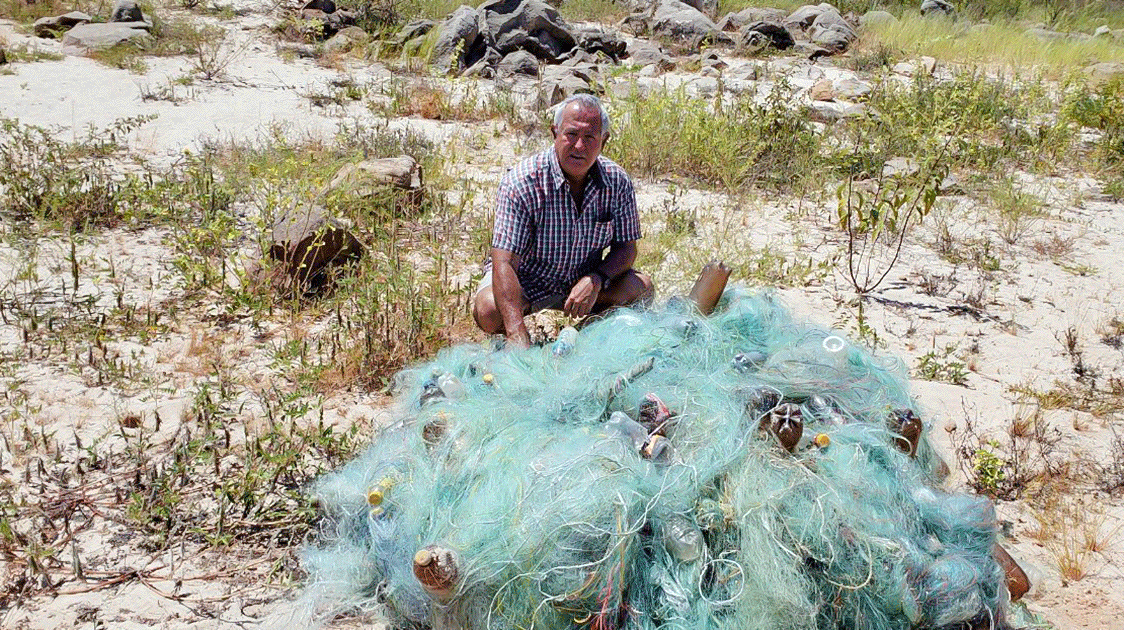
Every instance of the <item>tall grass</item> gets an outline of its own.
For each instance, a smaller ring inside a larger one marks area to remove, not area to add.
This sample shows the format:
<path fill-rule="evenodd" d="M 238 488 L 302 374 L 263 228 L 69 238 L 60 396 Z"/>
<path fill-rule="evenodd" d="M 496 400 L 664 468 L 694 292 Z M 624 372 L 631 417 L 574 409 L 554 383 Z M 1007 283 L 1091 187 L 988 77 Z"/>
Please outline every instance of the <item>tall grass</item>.
<path fill-rule="evenodd" d="M 983 66 L 1001 69 L 1034 69 L 1046 78 L 1057 79 L 1090 63 L 1106 61 L 1124 61 L 1124 46 L 1109 39 L 1044 41 L 1037 37 L 1026 33 L 1027 25 L 1001 21 L 990 24 L 971 27 L 966 23 L 935 23 L 916 14 L 906 14 L 897 22 L 877 25 L 865 31 L 852 49 L 857 55 L 884 45 L 900 50 L 907 56 L 926 55 L 945 62 Z"/>
<path fill-rule="evenodd" d="M 618 129 L 606 148 L 607 154 L 635 175 L 653 177 L 672 175 L 734 191 L 756 186 L 780 189 L 793 187 L 799 181 L 794 175 L 809 172 L 807 165 L 815 159 L 818 141 L 802 112 L 789 104 L 791 91 L 782 80 L 762 103 L 747 95 L 725 100 L 721 93 L 711 100 L 690 96 L 683 89 L 628 98 L 613 109 L 619 120 Z"/>

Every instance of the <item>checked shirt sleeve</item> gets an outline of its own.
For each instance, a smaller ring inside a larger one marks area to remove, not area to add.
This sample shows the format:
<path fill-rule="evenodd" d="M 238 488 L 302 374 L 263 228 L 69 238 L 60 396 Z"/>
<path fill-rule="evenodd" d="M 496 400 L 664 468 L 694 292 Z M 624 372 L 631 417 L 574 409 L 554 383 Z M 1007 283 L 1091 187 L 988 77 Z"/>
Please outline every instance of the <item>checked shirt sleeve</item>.
<path fill-rule="evenodd" d="M 642 236 L 634 189 L 631 181 L 622 173 L 619 184 L 615 187 L 613 203 L 613 230 L 615 242 L 627 242 L 639 240 Z"/>
<path fill-rule="evenodd" d="M 528 203 L 509 173 L 501 182 L 497 195 L 497 199 L 491 247 L 514 253 L 521 257 L 526 257 L 532 236 L 532 222 Z"/>

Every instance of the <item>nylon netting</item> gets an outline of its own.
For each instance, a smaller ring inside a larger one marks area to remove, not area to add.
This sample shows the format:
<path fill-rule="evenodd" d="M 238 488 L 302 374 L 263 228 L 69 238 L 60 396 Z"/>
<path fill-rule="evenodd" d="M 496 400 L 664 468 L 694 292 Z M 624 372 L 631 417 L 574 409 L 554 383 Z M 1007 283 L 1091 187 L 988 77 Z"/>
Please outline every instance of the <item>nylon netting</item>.
<path fill-rule="evenodd" d="M 304 554 L 311 581 L 304 601 L 313 616 L 358 608 L 381 608 L 396 625 L 493 629 L 613 628 L 707 630 L 889 629 L 987 627 L 1001 619 L 1008 600 L 1001 569 L 991 555 L 997 524 L 990 500 L 936 490 L 937 459 L 924 434 L 913 448 L 892 419 L 915 407 L 908 394 L 906 368 L 898 359 L 875 356 L 833 332 L 796 321 L 770 295 L 731 288 L 709 318 L 677 299 L 653 310 L 621 310 L 583 329 L 571 345 L 498 352 L 482 345 L 449 348 L 432 361 L 398 375 L 395 424 L 376 435 L 368 451 L 315 486 L 326 516 L 319 544 Z M 446 592 L 429 593 L 414 575 L 415 552 L 433 544 L 452 551 L 457 576 Z M 802 417 L 803 432 L 790 453 L 773 427 L 781 407 Z"/>

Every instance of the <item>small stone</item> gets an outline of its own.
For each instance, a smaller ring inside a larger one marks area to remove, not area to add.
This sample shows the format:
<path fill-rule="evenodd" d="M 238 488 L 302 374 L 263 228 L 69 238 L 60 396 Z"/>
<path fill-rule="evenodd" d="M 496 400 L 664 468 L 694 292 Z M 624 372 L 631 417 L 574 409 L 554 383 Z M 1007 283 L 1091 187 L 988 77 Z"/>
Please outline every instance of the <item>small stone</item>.
<path fill-rule="evenodd" d="M 814 101 L 830 101 L 834 100 L 834 93 L 833 82 L 829 79 L 822 79 L 812 86 L 809 90 L 808 94 L 810 99 Z"/>
<path fill-rule="evenodd" d="M 144 21 L 144 16 L 140 8 L 134 0 L 118 0 L 114 7 L 109 22 L 140 22 Z"/>

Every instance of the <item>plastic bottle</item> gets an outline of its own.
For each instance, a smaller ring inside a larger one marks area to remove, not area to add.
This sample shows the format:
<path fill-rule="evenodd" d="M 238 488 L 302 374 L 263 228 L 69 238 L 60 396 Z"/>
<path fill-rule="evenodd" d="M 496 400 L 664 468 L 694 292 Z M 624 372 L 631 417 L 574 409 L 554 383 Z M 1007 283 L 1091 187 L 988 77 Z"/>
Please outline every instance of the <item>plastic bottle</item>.
<path fill-rule="evenodd" d="M 669 553 L 678 560 L 685 562 L 690 562 L 699 558 L 702 554 L 704 545 L 701 531 L 695 524 L 685 517 L 678 515 L 674 515 L 668 519 L 664 532 L 664 543 Z"/>
<path fill-rule="evenodd" d="M 552 346 L 552 354 L 556 357 L 562 357 L 569 354 L 573 351 L 578 333 L 575 327 L 567 326 L 560 331 L 558 336 Z"/>
<path fill-rule="evenodd" d="M 461 398 L 465 395 L 466 391 L 465 387 L 457 377 L 451 373 L 445 372 L 437 379 L 437 385 L 448 399 L 457 399 Z"/>
<path fill-rule="evenodd" d="M 703 315 L 709 315 L 713 311 L 723 292 L 728 281 L 731 271 L 723 262 L 715 261 L 707 264 L 702 270 L 688 297 Z"/>
<path fill-rule="evenodd" d="M 613 435 L 620 436 L 630 442 L 634 448 L 635 452 L 639 452 L 648 440 L 648 432 L 643 425 L 633 420 L 626 414 L 620 411 L 614 411 L 605 424 L 606 431 Z"/>

